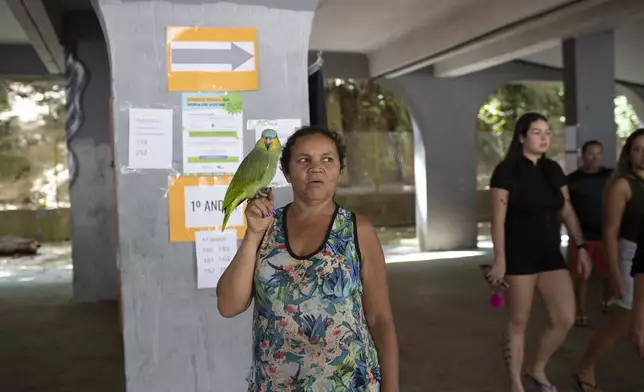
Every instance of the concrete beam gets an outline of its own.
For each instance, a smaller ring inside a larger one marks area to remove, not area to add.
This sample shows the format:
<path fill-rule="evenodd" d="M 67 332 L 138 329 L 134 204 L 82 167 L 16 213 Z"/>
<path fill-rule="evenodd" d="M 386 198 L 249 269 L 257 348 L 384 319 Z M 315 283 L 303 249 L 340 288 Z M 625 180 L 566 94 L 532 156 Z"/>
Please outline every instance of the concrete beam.
<path fill-rule="evenodd" d="M 454 32 L 453 26 L 457 23 L 464 26 L 481 23 L 481 15 L 491 14 L 475 7 L 459 18 L 426 26 L 374 52 L 369 54 L 372 77 L 396 77 L 432 65 L 443 64 L 438 67 L 439 73 L 445 76 L 458 76 L 490 67 L 512 59 L 517 55 L 521 55 L 552 44 L 555 40 L 566 38 L 593 31 L 610 29 L 638 19 L 644 16 L 644 3 L 640 0 L 582 0 L 569 2 L 538 13 L 532 13 L 522 19 L 495 28 L 485 21 L 482 24 L 489 29 L 477 35 L 457 33 L 457 39 L 442 39 L 450 36 L 449 31 Z M 431 40 L 426 37 L 440 37 L 440 40 Z M 497 0 L 493 4 L 503 3 Z"/>
<path fill-rule="evenodd" d="M 323 74 L 325 78 L 354 79 L 370 79 L 369 62 L 368 58 L 365 54 L 357 53 L 332 52 L 322 52 L 323 62 Z M 312 64 L 317 60 L 318 52 L 314 51 L 310 51 L 308 55 L 309 65 Z"/>
<path fill-rule="evenodd" d="M 38 55 L 32 46 L 28 44 L 2 44 L 0 47 L 0 57 L 3 61 L 0 61 L 0 76 L 6 78 L 12 78 L 35 77 L 49 74 Z"/>
<path fill-rule="evenodd" d="M 59 42 L 59 38 L 51 21 L 42 0 L 6 0 L 8 7 L 27 35 L 32 45 L 45 67 L 48 73 L 53 74 L 60 74 L 64 73 L 64 50 L 62 46 Z"/>
<path fill-rule="evenodd" d="M 517 39 L 513 41 L 514 47 L 510 46 L 509 42 L 502 45 L 492 45 L 476 49 L 458 56 L 458 55 L 439 62 L 433 65 L 434 76 L 439 78 L 452 77 L 457 77 L 466 75 L 499 65 L 555 47 L 562 43 L 559 39 L 550 40 L 526 46 Z"/>

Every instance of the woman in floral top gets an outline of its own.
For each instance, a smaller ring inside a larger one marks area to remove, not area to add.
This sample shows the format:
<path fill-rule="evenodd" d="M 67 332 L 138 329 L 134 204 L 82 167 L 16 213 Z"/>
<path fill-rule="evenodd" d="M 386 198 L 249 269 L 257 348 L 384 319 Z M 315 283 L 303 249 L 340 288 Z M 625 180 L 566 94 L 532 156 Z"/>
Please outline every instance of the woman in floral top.
<path fill-rule="evenodd" d="M 248 378 L 249 392 L 345 392 L 399 392 L 398 371 L 398 345 L 390 306 L 385 263 L 380 242 L 371 223 L 336 204 L 333 199 L 340 174 L 344 167 L 345 151 L 338 134 L 323 128 L 305 127 L 293 134 L 286 143 L 280 162 L 282 171 L 293 188 L 294 202 L 274 211 L 272 191 L 267 198 L 252 199 L 246 210 L 248 229 L 237 254 L 219 282 L 217 290 L 219 311 L 225 317 L 233 317 L 245 311 L 254 298 L 253 334 L 254 338 L 253 360 Z"/>

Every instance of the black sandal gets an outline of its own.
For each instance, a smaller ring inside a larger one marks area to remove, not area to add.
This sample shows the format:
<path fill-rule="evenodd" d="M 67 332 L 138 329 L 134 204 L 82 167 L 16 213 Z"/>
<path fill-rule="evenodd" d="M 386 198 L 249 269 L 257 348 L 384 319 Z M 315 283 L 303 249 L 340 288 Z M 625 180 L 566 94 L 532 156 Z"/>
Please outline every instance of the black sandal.
<path fill-rule="evenodd" d="M 578 388 L 580 392 L 603 392 L 599 389 L 597 385 L 593 385 L 580 379 L 579 375 L 574 375 L 573 377 Z"/>

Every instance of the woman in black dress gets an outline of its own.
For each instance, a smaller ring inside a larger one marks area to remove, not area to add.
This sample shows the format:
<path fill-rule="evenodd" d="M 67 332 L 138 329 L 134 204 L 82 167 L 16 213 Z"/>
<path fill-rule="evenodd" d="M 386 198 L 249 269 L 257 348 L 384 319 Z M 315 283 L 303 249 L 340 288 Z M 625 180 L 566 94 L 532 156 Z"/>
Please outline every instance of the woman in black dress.
<path fill-rule="evenodd" d="M 510 286 L 506 293 L 508 316 L 504 337 L 504 357 L 509 371 L 512 392 L 524 392 L 521 373 L 523 363 L 525 331 L 529 319 L 535 290 L 543 297 L 551 322 L 539 342 L 535 359 L 524 376 L 538 387 L 541 392 L 553 392 L 557 390 L 548 380 L 545 373 L 546 364 L 551 356 L 561 345 L 574 322 L 575 306 L 572 282 L 560 248 L 560 216 L 566 225 L 570 236 L 579 252 L 579 267 L 587 278 L 591 265 L 578 220 L 570 203 L 565 174 L 556 162 L 545 157 L 550 144 L 550 128 L 545 117 L 536 113 L 526 113 L 517 122 L 509 150 L 504 160 L 496 167 L 491 180 L 492 210 L 492 235 L 494 246 L 494 263 L 488 274 L 489 281 L 493 284 L 499 284 L 505 279 Z"/>
<path fill-rule="evenodd" d="M 632 266 L 631 274 L 635 280 L 634 285 L 634 297 L 632 309 L 633 313 L 631 321 L 631 336 L 639 356 L 644 358 L 644 222 L 643 222 L 637 245 L 637 249 Z"/>

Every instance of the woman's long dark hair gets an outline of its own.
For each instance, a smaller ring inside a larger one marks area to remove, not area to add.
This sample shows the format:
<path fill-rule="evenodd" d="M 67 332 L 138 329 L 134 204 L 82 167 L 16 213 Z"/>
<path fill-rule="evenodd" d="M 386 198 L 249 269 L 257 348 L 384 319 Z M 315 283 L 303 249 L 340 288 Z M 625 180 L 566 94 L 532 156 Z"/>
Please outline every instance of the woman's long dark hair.
<path fill-rule="evenodd" d="M 514 170 L 514 174 L 515 180 L 520 176 L 521 164 L 521 160 L 524 155 L 523 148 L 521 141 L 522 136 L 525 139 L 533 123 L 537 121 L 542 121 L 547 122 L 547 118 L 539 113 L 529 112 L 522 115 L 516 122 L 512 139 L 504 160 L 505 163 L 510 165 Z M 554 176 L 550 173 L 544 173 L 546 177 L 554 198 L 546 203 L 558 206 L 563 204 L 563 196 L 558 184 L 554 184 Z M 520 191 L 517 187 L 518 183 L 516 180 L 513 192 L 515 200 L 520 204 L 529 205 L 534 203 L 533 199 L 526 193 L 525 189 Z M 545 169 L 540 166 L 541 170 Z M 545 156 L 545 152 L 542 156 Z"/>
<path fill-rule="evenodd" d="M 625 143 L 622 149 L 615 169 L 613 175 L 613 180 L 626 177 L 634 177 L 635 175 L 633 171 L 631 159 L 631 150 L 634 143 L 635 139 L 641 136 L 644 136 L 644 128 L 640 128 L 635 131 L 627 138 Z"/>
<path fill-rule="evenodd" d="M 523 155 L 523 147 L 521 141 L 521 137 L 525 138 L 532 124 L 537 121 L 542 121 L 547 122 L 547 118 L 539 113 L 529 112 L 522 115 L 517 121 L 515 125 L 512 139 L 504 160 L 516 163 Z"/>

